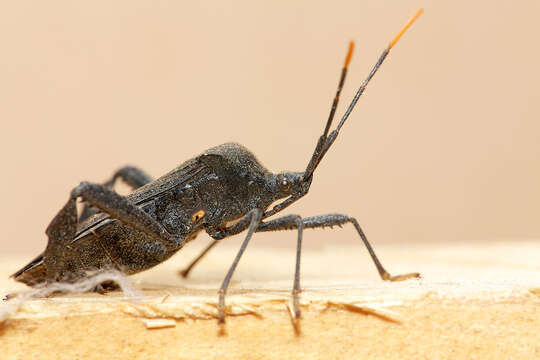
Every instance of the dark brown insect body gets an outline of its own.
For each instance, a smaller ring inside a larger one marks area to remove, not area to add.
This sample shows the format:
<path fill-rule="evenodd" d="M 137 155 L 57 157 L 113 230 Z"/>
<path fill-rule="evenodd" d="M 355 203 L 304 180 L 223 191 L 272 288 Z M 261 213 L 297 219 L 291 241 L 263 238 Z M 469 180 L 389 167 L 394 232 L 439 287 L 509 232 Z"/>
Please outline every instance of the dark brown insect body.
<path fill-rule="evenodd" d="M 154 220 L 162 224 L 165 229 L 175 240 L 165 245 L 145 233 L 112 217 L 108 213 L 98 212 L 79 221 L 75 236 L 66 240 L 60 253 L 56 252 L 50 261 L 54 263 L 55 274 L 51 274 L 44 262 L 43 254 L 13 276 L 16 280 L 32 285 L 46 281 L 50 278 L 72 281 L 84 276 L 90 271 L 109 269 L 118 269 L 127 274 L 133 274 L 150 268 L 166 260 L 179 250 L 203 229 L 210 235 L 218 238 L 228 223 L 240 218 L 253 209 L 265 209 L 274 201 L 287 195 L 279 191 L 278 178 L 284 175 L 274 175 L 264 168 L 248 150 L 239 144 L 229 143 L 215 147 L 196 157 L 187 161 L 166 175 L 139 188 L 127 196 L 126 200 L 140 208 Z M 129 167 L 130 172 L 144 174 L 140 170 Z M 202 215 L 198 219 L 192 216 L 198 212 Z M 124 168 L 117 173 L 126 173 Z"/>
<path fill-rule="evenodd" d="M 328 120 L 309 163 L 303 172 L 272 173 L 259 163 L 253 154 L 241 145 L 233 143 L 224 144 L 210 149 L 198 156 L 185 162 L 169 173 L 154 181 L 142 171 L 133 167 L 121 168 L 105 185 L 84 182 L 73 189 L 67 203 L 47 227 L 48 243 L 45 252 L 13 275 L 15 279 L 31 286 L 56 282 L 75 282 L 92 272 L 113 269 L 132 274 L 148 269 L 168 259 L 201 231 L 206 231 L 215 241 L 182 273 L 185 277 L 194 264 L 213 246 L 226 237 L 248 230 L 244 241 L 220 288 L 219 307 L 220 322 L 225 318 L 225 294 L 234 271 L 254 232 L 297 229 L 296 269 L 293 290 L 294 314 L 299 318 L 300 260 L 303 229 L 328 227 L 350 223 L 354 226 L 370 254 L 382 279 L 393 281 L 418 277 L 419 273 L 391 276 L 380 263 L 356 219 L 343 214 L 330 214 L 305 218 L 298 215 L 292 215 L 266 220 L 307 194 L 317 167 L 333 143 L 367 85 L 395 43 L 412 22 L 420 15 L 420 10 L 387 47 L 370 73 L 359 89 L 335 130 L 330 130 L 353 49 L 351 43 Z M 119 196 L 112 188 L 119 177 L 136 190 L 128 196 Z M 86 203 L 82 213 L 78 214 L 76 202 L 79 197 Z M 270 209 L 270 205 L 279 199 L 285 199 Z"/>

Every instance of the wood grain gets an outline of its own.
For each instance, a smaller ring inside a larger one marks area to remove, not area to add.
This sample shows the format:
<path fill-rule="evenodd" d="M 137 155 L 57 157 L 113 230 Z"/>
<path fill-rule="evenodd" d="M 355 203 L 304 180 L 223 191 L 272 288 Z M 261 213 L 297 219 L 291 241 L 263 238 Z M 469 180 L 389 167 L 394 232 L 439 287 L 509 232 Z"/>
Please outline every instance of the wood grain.
<path fill-rule="evenodd" d="M 418 359 L 534 359 L 540 355 L 540 295 L 540 241 L 533 240 L 508 243 L 410 244 L 406 248 L 396 244 L 379 246 L 377 251 L 390 272 L 421 271 L 423 279 L 396 283 L 382 283 L 360 245 L 306 251 L 303 263 L 302 317 L 298 332 L 293 326 L 287 309 L 293 273 L 293 252 L 287 249 L 267 249 L 254 247 L 248 250 L 238 270 L 227 301 L 229 317 L 223 329 L 216 322 L 216 291 L 236 249 L 225 245 L 213 253 L 195 270 L 191 279 L 183 280 L 175 276 L 180 263 L 187 263 L 198 249 L 190 248 L 183 254 L 153 270 L 134 277 L 134 285 L 144 298 L 130 299 L 118 291 L 106 295 L 86 294 L 63 295 L 29 301 L 0 326 L 0 347 L 3 351 L 2 359 L 112 359 L 202 359 L 280 359 L 295 358 L 318 359 L 379 359 L 383 358 Z M 26 259 L 5 259 L 1 264 L 2 278 L 0 286 L 8 291 L 19 291 L 25 288 L 4 278 Z"/>

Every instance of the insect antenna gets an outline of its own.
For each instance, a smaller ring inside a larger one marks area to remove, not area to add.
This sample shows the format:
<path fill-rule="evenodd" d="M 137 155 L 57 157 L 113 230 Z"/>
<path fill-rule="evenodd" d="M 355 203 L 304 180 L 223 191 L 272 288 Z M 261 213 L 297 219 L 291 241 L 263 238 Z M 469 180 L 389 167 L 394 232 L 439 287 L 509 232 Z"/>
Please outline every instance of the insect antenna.
<path fill-rule="evenodd" d="M 350 62 L 353 52 L 354 48 L 354 42 L 350 41 L 348 50 L 344 65 L 341 74 L 337 90 L 335 95 L 327 122 L 325 128 L 323 135 L 319 139 L 316 146 L 315 150 L 309 163 L 304 173 L 305 173 L 304 179 L 307 179 L 312 174 L 314 169 L 317 165 L 321 156 L 324 144 L 325 144 L 327 137 L 329 131 L 339 102 L 340 96 L 344 83 L 347 74 L 348 66 Z"/>
<path fill-rule="evenodd" d="M 359 98 L 362 94 L 370 81 L 377 71 L 387 56 L 391 49 L 399 40 L 405 32 L 416 20 L 423 12 L 423 9 L 420 9 L 395 36 L 381 55 L 367 77 L 362 83 L 341 119 L 337 127 L 327 136 L 332 119 L 335 111 L 334 104 L 337 106 L 337 100 L 339 100 L 340 87 L 338 87 L 338 92 L 334 101 L 329 120 L 327 123 L 324 134 L 320 138 L 313 155 L 303 177 L 305 181 L 310 177 L 324 156 L 335 140 L 341 128 L 354 108 Z M 351 47 L 345 63 L 344 73 L 346 73 L 348 62 L 352 53 Z M 342 78 L 340 82 L 341 87 L 344 76 L 342 72 Z"/>
<path fill-rule="evenodd" d="M 423 12 L 421 8 L 397 34 L 392 40 L 380 56 L 378 60 L 365 80 L 364 80 L 344 114 L 335 130 L 328 134 L 338 104 L 341 91 L 346 76 L 347 70 L 352 54 L 354 46 L 353 42 L 350 43 L 345 63 L 332 106 L 329 117 L 326 124 L 324 132 L 319 139 L 311 159 L 302 177 L 302 182 L 307 185 L 304 189 L 299 192 L 292 195 L 263 214 L 262 219 L 269 217 L 277 213 L 286 208 L 306 194 L 310 184 L 309 182 L 313 173 L 324 156 L 335 140 L 341 128 L 347 119 L 371 79 L 377 71 L 388 54 L 390 50 L 397 42 L 405 32 Z"/>

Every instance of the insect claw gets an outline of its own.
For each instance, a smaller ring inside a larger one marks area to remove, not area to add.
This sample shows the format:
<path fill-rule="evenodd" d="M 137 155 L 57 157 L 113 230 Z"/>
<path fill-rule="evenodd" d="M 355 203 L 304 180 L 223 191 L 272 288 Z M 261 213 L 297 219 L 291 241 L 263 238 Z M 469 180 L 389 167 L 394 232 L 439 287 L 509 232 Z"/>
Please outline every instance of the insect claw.
<path fill-rule="evenodd" d="M 384 280 L 393 282 L 398 281 L 404 281 L 409 279 L 420 278 L 422 277 L 420 273 L 417 272 L 404 274 L 392 276 L 388 273 L 386 272 L 380 277 Z"/>
<path fill-rule="evenodd" d="M 301 323 L 300 321 L 301 317 L 301 313 L 299 307 L 297 308 L 298 304 L 293 300 L 293 304 L 292 305 L 288 302 L 286 305 L 291 321 L 294 330 L 296 335 L 299 336 L 301 333 L 301 326 L 300 328 Z"/>
<path fill-rule="evenodd" d="M 218 324 L 225 324 L 226 309 L 225 306 L 225 291 L 224 289 L 220 289 L 218 293 L 219 293 L 218 310 Z"/>

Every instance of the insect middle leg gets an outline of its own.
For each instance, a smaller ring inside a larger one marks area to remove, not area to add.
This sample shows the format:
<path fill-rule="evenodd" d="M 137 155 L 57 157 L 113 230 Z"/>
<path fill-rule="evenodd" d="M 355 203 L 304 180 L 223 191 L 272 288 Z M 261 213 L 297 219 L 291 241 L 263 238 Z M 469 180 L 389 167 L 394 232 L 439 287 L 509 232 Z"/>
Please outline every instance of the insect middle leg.
<path fill-rule="evenodd" d="M 253 209 L 244 216 L 244 220 L 249 220 L 249 228 L 246 236 L 225 278 L 221 286 L 219 291 L 218 312 L 218 320 L 222 325 L 225 321 L 225 295 L 227 291 L 230 281 L 239 262 L 251 238 L 257 227 L 260 222 L 262 215 L 262 211 L 258 209 Z"/>
<path fill-rule="evenodd" d="M 212 248 L 220 242 L 220 240 L 214 240 L 193 260 L 192 260 L 190 264 L 182 270 L 178 271 L 178 274 L 184 278 L 187 278 L 189 274 L 195 265 L 201 261 Z"/>
<path fill-rule="evenodd" d="M 294 309 L 298 318 L 300 314 L 298 295 L 300 291 L 300 273 L 299 275 L 302 235 L 302 230 L 308 228 L 321 228 L 335 226 L 340 226 L 346 223 L 352 223 L 367 249 L 382 279 L 390 281 L 400 281 L 408 279 L 421 277 L 419 273 L 410 273 L 392 276 L 385 269 L 379 260 L 356 219 L 342 214 L 328 214 L 326 215 L 317 216 L 302 219 L 296 215 L 292 215 L 286 216 L 265 222 L 261 222 L 255 231 L 258 232 L 270 231 L 289 230 L 298 229 L 298 240 L 296 256 L 296 263 L 295 278 L 293 290 L 293 301 Z"/>
<path fill-rule="evenodd" d="M 151 177 L 142 170 L 136 167 L 130 166 L 124 166 L 116 171 L 110 179 L 103 184 L 106 188 L 113 190 L 115 183 L 119 178 L 134 190 L 142 186 L 147 184 L 153 180 Z M 86 203 L 85 203 L 82 209 L 81 213 L 79 217 L 79 222 L 81 222 L 100 211 L 97 208 L 93 207 Z"/>

